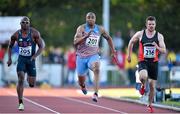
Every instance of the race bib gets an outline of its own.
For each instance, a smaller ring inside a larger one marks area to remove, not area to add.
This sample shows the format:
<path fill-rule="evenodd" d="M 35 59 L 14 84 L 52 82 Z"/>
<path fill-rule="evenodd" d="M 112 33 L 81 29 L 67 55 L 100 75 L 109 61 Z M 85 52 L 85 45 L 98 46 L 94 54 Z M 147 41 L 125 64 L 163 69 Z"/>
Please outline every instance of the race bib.
<path fill-rule="evenodd" d="M 26 56 L 31 56 L 32 54 L 32 46 L 27 46 L 29 47 L 19 47 L 19 55 Z"/>
<path fill-rule="evenodd" d="M 99 37 L 98 36 L 90 35 L 86 40 L 86 45 L 92 47 L 98 47 L 99 41 Z"/>
<path fill-rule="evenodd" d="M 156 48 L 151 46 L 145 46 L 144 49 L 144 57 L 147 58 L 154 58 L 155 56 Z"/>

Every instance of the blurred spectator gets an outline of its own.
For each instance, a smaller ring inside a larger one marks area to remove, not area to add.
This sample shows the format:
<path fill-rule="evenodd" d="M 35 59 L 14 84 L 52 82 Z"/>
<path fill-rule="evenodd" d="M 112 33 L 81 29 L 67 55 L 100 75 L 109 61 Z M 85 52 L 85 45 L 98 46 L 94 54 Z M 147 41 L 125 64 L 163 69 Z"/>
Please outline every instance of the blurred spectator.
<path fill-rule="evenodd" d="M 117 60 L 112 59 L 114 60 L 112 61 L 114 65 L 115 63 L 120 69 L 124 69 L 125 65 L 125 63 L 126 57 L 125 59 L 126 56 L 124 52 L 123 54 L 123 52 L 119 50 L 118 52 L 117 50 Z"/>
<path fill-rule="evenodd" d="M 170 60 L 174 65 L 176 62 L 176 55 L 174 51 L 172 50 L 171 49 L 168 53 L 167 57 L 168 61 Z"/>
<path fill-rule="evenodd" d="M 54 62 L 54 48 L 55 47 L 51 46 L 49 48 L 49 62 L 52 63 Z"/>
<path fill-rule="evenodd" d="M 129 32 L 129 38 L 131 38 L 135 33 L 136 32 L 132 29 L 130 29 Z"/>
<path fill-rule="evenodd" d="M 65 62 L 64 55 L 64 54 L 61 48 L 59 47 L 55 48 L 51 46 L 49 50 L 50 50 L 49 55 L 50 64 L 51 63 L 56 63 L 63 64 L 63 66 Z"/>
<path fill-rule="evenodd" d="M 138 60 L 137 55 L 133 52 L 132 51 L 131 58 L 132 59 L 131 63 L 128 63 L 128 61 L 125 61 L 125 69 L 127 70 L 129 81 L 130 79 L 130 85 L 135 85 L 135 81 L 136 81 L 135 77 L 136 65 L 138 64 Z"/>
<path fill-rule="evenodd" d="M 176 55 L 176 61 L 177 65 L 180 65 L 180 50 Z"/>
<path fill-rule="evenodd" d="M 127 41 L 126 43 L 128 46 L 129 41 L 131 38 L 135 33 L 134 29 L 129 29 L 128 33 L 129 35 L 126 41 Z"/>
<path fill-rule="evenodd" d="M 167 53 L 165 54 L 161 54 L 159 58 L 159 66 L 163 66 L 167 65 L 168 61 L 167 60 Z"/>
<path fill-rule="evenodd" d="M 3 61 L 3 60 L 5 54 L 5 50 L 2 46 L 1 44 L 0 47 L 0 63 L 4 62 Z"/>
<path fill-rule="evenodd" d="M 121 31 L 117 31 L 115 34 L 115 36 L 113 36 L 113 41 L 115 49 L 118 50 L 122 51 L 122 49 L 124 45 L 124 40 L 123 42 Z"/>
<path fill-rule="evenodd" d="M 73 84 L 71 85 L 75 84 L 75 76 L 76 62 L 76 53 L 74 48 L 72 47 L 68 50 L 67 55 L 67 73 L 66 82 L 69 84 Z"/>

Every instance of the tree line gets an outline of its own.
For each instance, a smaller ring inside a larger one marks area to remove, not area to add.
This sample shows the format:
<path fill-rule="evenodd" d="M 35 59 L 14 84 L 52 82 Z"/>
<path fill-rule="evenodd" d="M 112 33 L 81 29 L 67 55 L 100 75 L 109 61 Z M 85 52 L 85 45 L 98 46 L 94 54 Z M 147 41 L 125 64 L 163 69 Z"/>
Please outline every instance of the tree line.
<path fill-rule="evenodd" d="M 31 25 L 38 29 L 41 33 L 42 36 L 45 40 L 47 46 L 53 45 L 54 46 L 60 46 L 64 47 L 72 45 L 75 32 L 78 25 L 85 23 L 85 16 L 87 12 L 91 11 L 96 13 L 97 19 L 98 24 L 102 25 L 102 13 L 103 13 L 102 9 L 103 1 L 101 0 L 50 0 L 52 1 L 46 0 L 0 0 L 0 16 L 29 16 L 31 20 Z M 165 39 L 165 43 L 167 44 L 167 48 L 172 49 L 179 52 L 180 36 L 180 4 L 180 0 L 110 0 L 110 35 L 112 35 L 118 30 L 122 30 L 122 35 L 126 43 L 128 42 L 129 38 L 129 31 L 133 29 L 135 31 L 145 28 L 145 20 L 147 16 L 152 15 L 157 18 L 157 30 L 164 35 Z"/>

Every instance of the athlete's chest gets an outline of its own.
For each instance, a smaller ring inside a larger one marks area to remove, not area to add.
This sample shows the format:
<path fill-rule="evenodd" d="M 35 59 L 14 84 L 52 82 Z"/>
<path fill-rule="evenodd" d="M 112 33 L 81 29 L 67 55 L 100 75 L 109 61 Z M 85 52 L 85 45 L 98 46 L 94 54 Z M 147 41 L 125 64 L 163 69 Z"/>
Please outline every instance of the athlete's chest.
<path fill-rule="evenodd" d="M 32 37 L 32 35 L 30 34 L 19 34 L 18 39 L 18 43 L 19 47 L 23 47 L 32 46 L 32 40 L 33 42 Z"/>

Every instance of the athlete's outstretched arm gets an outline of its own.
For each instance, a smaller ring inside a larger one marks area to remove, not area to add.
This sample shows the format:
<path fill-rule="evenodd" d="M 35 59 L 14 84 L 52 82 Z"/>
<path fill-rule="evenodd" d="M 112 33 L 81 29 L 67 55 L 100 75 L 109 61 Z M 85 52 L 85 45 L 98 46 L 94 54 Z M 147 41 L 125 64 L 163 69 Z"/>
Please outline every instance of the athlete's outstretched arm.
<path fill-rule="evenodd" d="M 17 38 L 17 32 L 15 32 L 11 37 L 8 48 L 8 59 L 7 63 L 9 67 L 12 63 L 11 54 L 12 53 L 12 49 L 14 45 Z"/>
<path fill-rule="evenodd" d="M 157 49 L 162 53 L 166 53 L 166 46 L 164 42 L 164 38 L 162 34 L 159 33 L 158 35 L 159 47 L 154 41 L 153 44 L 156 48 Z"/>
<path fill-rule="evenodd" d="M 137 31 L 139 32 L 136 32 L 130 40 L 128 46 L 127 54 L 127 58 L 128 62 L 131 62 L 131 55 L 133 47 L 133 46 L 139 39 L 142 33 L 140 32 L 142 31 Z"/>
<path fill-rule="evenodd" d="M 32 56 L 31 60 L 34 59 L 41 54 L 41 53 L 45 47 L 45 43 L 43 39 L 41 37 L 40 33 L 38 31 L 34 30 L 33 33 L 33 37 L 35 41 L 35 42 L 38 46 L 39 47 L 36 53 Z"/>
<path fill-rule="evenodd" d="M 107 41 L 110 47 L 112 54 L 115 54 L 116 50 L 115 50 L 111 36 L 108 34 L 102 26 L 100 26 L 100 28 L 102 35 Z"/>

